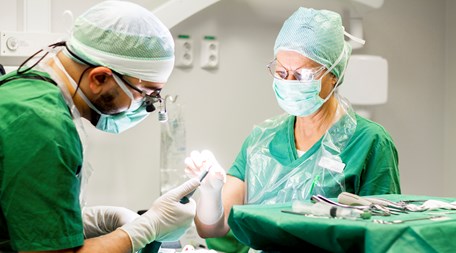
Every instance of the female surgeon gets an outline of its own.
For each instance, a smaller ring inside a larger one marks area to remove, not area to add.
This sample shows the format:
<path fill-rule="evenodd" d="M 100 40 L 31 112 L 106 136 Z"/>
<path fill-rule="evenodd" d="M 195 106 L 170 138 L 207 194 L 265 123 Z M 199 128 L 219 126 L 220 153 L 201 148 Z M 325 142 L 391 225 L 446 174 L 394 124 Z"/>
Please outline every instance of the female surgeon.
<path fill-rule="evenodd" d="M 358 115 L 345 98 L 337 94 L 336 89 L 343 81 L 344 74 L 351 52 L 351 47 L 344 39 L 344 35 L 351 36 L 344 31 L 340 15 L 332 11 L 308 9 L 301 7 L 285 21 L 276 39 L 274 50 L 274 59 L 267 67 L 273 78 L 273 88 L 278 104 L 287 113 L 272 118 L 255 127 L 244 142 L 236 159 L 226 175 L 210 151 L 193 151 L 186 161 L 186 173 L 192 177 L 196 177 L 204 170 L 210 167 L 210 174 L 200 187 L 201 193 L 197 206 L 195 221 L 199 235 L 206 238 L 225 236 L 230 230 L 227 221 L 230 210 L 233 205 L 253 204 L 270 204 L 309 199 L 313 194 L 320 194 L 327 197 L 335 197 L 344 190 L 359 195 L 392 194 L 400 192 L 397 151 L 391 137 L 382 126 Z"/>

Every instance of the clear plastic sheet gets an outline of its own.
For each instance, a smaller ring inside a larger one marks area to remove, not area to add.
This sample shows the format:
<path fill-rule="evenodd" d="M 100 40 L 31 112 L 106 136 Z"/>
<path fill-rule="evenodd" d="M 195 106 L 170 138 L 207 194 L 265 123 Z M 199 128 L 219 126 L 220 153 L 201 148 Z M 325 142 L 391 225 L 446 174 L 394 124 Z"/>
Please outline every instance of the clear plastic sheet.
<path fill-rule="evenodd" d="M 245 179 L 247 186 L 246 203 L 253 204 L 272 204 L 289 202 L 295 200 L 306 200 L 310 199 L 311 195 L 318 194 L 329 197 L 336 197 L 341 192 L 345 191 L 343 172 L 344 164 L 339 156 L 352 136 L 356 128 L 356 119 L 353 109 L 347 100 L 339 95 L 335 94 L 338 104 L 335 120 L 332 126 L 322 138 L 317 151 L 312 154 L 306 159 L 302 157 L 303 161 L 294 167 L 284 166 L 272 157 L 268 147 L 276 132 L 274 129 L 278 129 L 290 115 L 281 115 L 265 122 L 256 128 L 252 134 L 252 146 L 248 148 L 248 157 L 246 167 L 246 175 Z"/>

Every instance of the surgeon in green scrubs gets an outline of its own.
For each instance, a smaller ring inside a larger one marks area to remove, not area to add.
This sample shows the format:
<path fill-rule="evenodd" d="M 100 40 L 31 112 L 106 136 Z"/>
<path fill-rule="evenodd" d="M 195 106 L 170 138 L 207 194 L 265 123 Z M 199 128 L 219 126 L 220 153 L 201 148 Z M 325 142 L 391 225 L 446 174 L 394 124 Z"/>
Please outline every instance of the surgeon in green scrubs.
<path fill-rule="evenodd" d="M 150 209 L 140 216 L 135 212 L 125 208 L 104 206 L 84 207 L 83 192 L 88 173 L 83 157 L 85 135 L 80 118 L 88 119 L 97 129 L 114 134 L 120 133 L 138 124 L 154 110 L 154 106 L 163 102 L 159 94 L 172 70 L 174 63 L 174 42 L 168 29 L 148 10 L 136 4 L 123 1 L 104 1 L 91 8 L 75 20 L 71 35 L 67 41 L 53 44 L 43 51 L 39 60 L 28 61 L 13 72 L 0 78 L 0 252 L 98 252 L 121 253 L 137 252 L 152 242 L 177 241 L 192 223 L 195 214 L 196 204 L 192 199 L 186 204 L 179 203 L 180 199 L 196 189 L 200 184 L 198 180 L 192 179 L 163 195 L 152 203 Z"/>
<path fill-rule="evenodd" d="M 337 93 L 337 87 L 343 83 L 343 78 L 351 53 L 351 46 L 345 41 L 344 36 L 363 42 L 344 31 L 340 15 L 332 11 L 299 8 L 284 23 L 277 37 L 274 48 L 274 58 L 268 65 L 267 71 L 272 75 L 272 90 L 276 97 L 278 105 L 284 110 L 285 114 L 271 118 L 256 126 L 244 142 L 238 156 L 226 174 L 210 151 L 193 151 L 186 160 L 186 173 L 192 177 L 196 177 L 204 170 L 211 169 L 201 187 L 195 220 L 198 232 L 204 238 L 229 236 L 222 239 L 208 240 L 208 244 L 221 251 L 235 252 L 232 238 L 229 233 L 230 229 L 227 221 L 232 205 L 285 203 L 295 200 L 308 200 L 313 194 L 320 194 L 327 197 L 336 197 L 343 191 L 351 192 L 359 195 L 392 194 L 400 193 L 400 183 L 398 167 L 398 155 L 392 138 L 382 126 L 357 114 L 347 100 Z"/>

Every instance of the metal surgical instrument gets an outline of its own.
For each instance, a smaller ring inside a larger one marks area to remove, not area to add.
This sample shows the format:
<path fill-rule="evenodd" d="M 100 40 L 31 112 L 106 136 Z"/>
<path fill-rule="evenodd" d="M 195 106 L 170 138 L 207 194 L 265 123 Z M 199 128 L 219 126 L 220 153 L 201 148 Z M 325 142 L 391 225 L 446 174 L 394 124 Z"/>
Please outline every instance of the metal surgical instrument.
<path fill-rule="evenodd" d="M 193 195 L 196 190 L 195 188 L 195 190 L 191 192 L 187 195 L 182 198 L 179 202 L 183 204 L 185 204 L 189 203 L 189 200 L 192 195 Z M 199 179 L 199 180 L 201 183 L 203 179 L 208 175 L 209 171 L 210 170 L 212 166 L 209 166 L 201 175 Z"/>
<path fill-rule="evenodd" d="M 446 218 L 446 216 L 428 216 L 430 217 L 425 217 L 415 218 L 400 220 L 395 220 L 389 221 L 385 220 L 373 219 L 372 221 L 373 223 L 384 224 L 399 224 L 407 222 L 423 220 L 435 220 L 443 218 Z"/>
<path fill-rule="evenodd" d="M 388 216 L 392 214 L 398 214 L 400 210 L 401 209 L 392 209 L 388 208 L 388 205 L 384 206 L 385 202 L 384 201 L 376 200 L 372 201 L 369 199 L 350 193 L 346 192 L 343 192 L 339 194 L 338 198 L 338 202 L 348 205 L 355 206 L 368 206 L 370 211 L 371 211 L 377 214 L 377 215 Z"/>
<path fill-rule="evenodd" d="M 313 195 L 310 199 L 314 202 L 325 202 L 325 203 L 337 206 L 349 208 L 353 208 L 361 210 L 365 210 L 369 209 L 369 206 L 359 206 L 361 205 L 354 206 L 348 205 L 341 203 L 336 202 L 323 196 L 318 194 L 319 195 Z"/>

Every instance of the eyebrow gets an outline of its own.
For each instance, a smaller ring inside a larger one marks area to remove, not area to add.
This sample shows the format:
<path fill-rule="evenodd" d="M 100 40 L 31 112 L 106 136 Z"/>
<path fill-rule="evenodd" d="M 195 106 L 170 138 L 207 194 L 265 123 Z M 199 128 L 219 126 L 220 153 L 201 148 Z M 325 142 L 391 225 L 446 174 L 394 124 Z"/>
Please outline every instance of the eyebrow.
<path fill-rule="evenodd" d="M 130 82 L 130 81 L 125 78 L 125 76 L 118 73 L 117 72 L 118 77 L 119 75 L 121 79 L 122 80 L 130 87 L 136 91 L 141 94 L 145 93 L 146 95 L 150 95 L 158 91 L 159 93 L 162 89 L 163 88 L 159 88 L 153 87 L 154 88 L 143 86 L 144 90 L 139 88 L 135 85 Z M 140 79 L 138 79 L 140 84 L 141 82 L 142 84 L 142 80 Z M 151 91 L 149 93 L 145 92 L 147 91 Z M 135 77 L 130 77 L 133 78 Z"/>
<path fill-rule="evenodd" d="M 309 64 L 307 63 L 305 63 L 299 67 L 294 69 L 286 68 L 276 57 L 276 60 L 280 65 L 281 66 L 286 69 L 288 70 L 292 70 L 295 71 L 302 68 L 311 69 L 315 69 L 320 68 L 325 66 L 320 64 L 319 64 L 315 62 L 315 63 L 319 65 L 318 66 L 312 67 L 304 67 Z"/>

